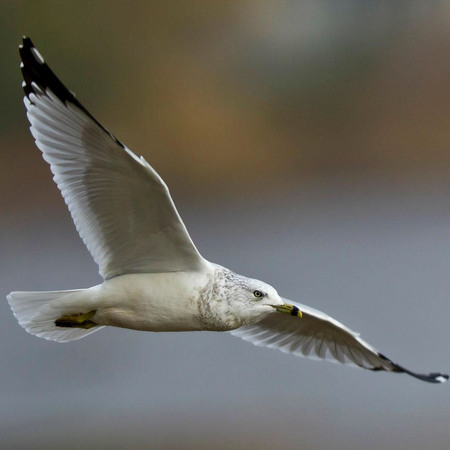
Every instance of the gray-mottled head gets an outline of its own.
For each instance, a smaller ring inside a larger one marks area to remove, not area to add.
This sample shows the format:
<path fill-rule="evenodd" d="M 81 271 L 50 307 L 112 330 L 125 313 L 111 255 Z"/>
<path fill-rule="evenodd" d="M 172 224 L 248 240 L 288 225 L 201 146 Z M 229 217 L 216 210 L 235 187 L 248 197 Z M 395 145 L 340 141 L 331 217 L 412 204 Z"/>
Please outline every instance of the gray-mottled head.
<path fill-rule="evenodd" d="M 203 323 L 210 329 L 215 330 L 229 330 L 258 321 L 267 315 L 275 312 L 275 307 L 283 304 L 283 302 L 274 288 L 266 283 L 239 275 L 225 268 L 218 266 L 215 275 L 212 287 L 209 293 L 208 298 L 201 301 L 200 308 Z"/>

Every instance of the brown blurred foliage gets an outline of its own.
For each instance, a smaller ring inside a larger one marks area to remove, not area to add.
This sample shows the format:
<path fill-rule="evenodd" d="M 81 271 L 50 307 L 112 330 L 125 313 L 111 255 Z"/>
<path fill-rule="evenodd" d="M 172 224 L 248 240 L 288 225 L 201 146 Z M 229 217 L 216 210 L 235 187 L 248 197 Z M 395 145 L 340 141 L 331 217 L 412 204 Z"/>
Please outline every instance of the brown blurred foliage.
<path fill-rule="evenodd" d="M 1 2 L 0 36 L 4 51 L 0 80 L 4 89 L 1 103 L 0 152 L 1 208 L 10 208 L 42 197 L 41 188 L 52 198 L 57 195 L 27 129 L 21 98 L 17 48 L 22 33 L 29 35 L 59 77 L 107 128 L 153 165 L 180 195 L 252 194 L 263 189 L 284 188 L 313 179 L 377 177 L 381 179 L 407 180 L 449 175 L 450 167 L 450 67 L 447 60 L 450 48 L 449 6 L 446 2 L 316 2 L 224 1 L 84 1 L 72 2 L 40 1 Z"/>

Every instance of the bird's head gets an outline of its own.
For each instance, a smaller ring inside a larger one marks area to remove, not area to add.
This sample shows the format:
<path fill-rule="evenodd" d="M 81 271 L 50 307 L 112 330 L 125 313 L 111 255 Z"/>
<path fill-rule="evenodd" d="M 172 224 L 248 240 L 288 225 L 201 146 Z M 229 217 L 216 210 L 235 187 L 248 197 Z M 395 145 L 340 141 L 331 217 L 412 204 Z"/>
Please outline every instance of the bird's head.
<path fill-rule="evenodd" d="M 226 309 L 227 313 L 236 320 L 235 325 L 240 326 L 256 322 L 266 317 L 276 311 L 301 317 L 301 313 L 298 308 L 283 301 L 275 289 L 271 285 L 259 280 L 245 277 L 234 273 L 226 269 L 222 269 L 219 276 L 216 280 L 217 293 L 221 297 L 220 306 L 218 305 L 220 309 Z"/>
<path fill-rule="evenodd" d="M 299 317 L 302 317 L 302 313 L 298 307 L 283 301 L 275 289 L 270 285 L 259 280 L 252 279 L 248 279 L 247 293 L 251 293 L 251 295 L 247 294 L 247 302 L 250 306 L 250 309 L 254 311 L 254 316 L 259 320 L 269 313 L 273 313 L 275 311 L 288 314 Z"/>

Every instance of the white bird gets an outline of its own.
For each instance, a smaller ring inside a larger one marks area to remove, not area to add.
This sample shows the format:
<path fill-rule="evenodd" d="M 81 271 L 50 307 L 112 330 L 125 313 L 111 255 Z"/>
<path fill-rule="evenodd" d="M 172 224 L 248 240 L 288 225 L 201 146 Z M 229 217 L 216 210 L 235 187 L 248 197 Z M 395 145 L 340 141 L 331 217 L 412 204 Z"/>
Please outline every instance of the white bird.
<path fill-rule="evenodd" d="M 24 37 L 20 50 L 25 104 L 32 134 L 45 159 L 48 163 L 81 237 L 99 267 L 99 271 L 104 280 L 102 284 L 86 289 L 46 292 L 11 292 L 7 298 L 17 320 L 30 334 L 58 342 L 72 341 L 86 336 L 106 326 L 112 326 L 147 331 L 192 331 L 196 330 L 227 331 L 257 345 L 271 347 L 296 355 L 341 362 L 367 369 L 406 373 L 422 380 L 435 383 L 445 382 L 449 376 L 442 373 L 418 374 L 408 370 L 386 358 L 347 327 L 318 310 L 282 299 L 274 288 L 264 282 L 242 276 L 203 258 L 192 241 L 178 213 L 165 183 L 143 157 L 139 158 L 101 125 L 81 104 L 53 73 L 29 38 Z"/>

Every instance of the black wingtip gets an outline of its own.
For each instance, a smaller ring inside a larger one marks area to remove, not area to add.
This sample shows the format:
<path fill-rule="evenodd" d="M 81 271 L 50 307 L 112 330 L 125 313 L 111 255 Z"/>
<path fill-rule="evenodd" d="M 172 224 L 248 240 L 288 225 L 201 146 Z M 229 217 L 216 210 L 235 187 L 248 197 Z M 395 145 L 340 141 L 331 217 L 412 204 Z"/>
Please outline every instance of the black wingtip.
<path fill-rule="evenodd" d="M 22 62 L 21 67 L 22 72 L 25 83 L 24 88 L 25 95 L 29 97 L 31 93 L 36 93 L 33 84 L 37 86 L 44 92 L 49 88 L 62 102 L 71 102 L 81 107 L 72 94 L 56 76 L 46 63 L 44 59 L 34 45 L 30 37 L 24 36 L 22 45 L 19 46 L 19 51 Z"/>
<path fill-rule="evenodd" d="M 25 82 L 23 88 L 25 95 L 29 98 L 32 93 L 39 95 L 39 91 L 35 89 L 35 85 L 43 92 L 49 90 L 65 104 L 71 103 L 75 105 L 98 123 L 92 116 L 76 98 L 74 94 L 68 89 L 64 85 L 46 63 L 44 59 L 29 37 L 23 35 L 23 43 L 19 47 L 19 51 L 22 62 L 20 66 L 23 76 Z"/>
<path fill-rule="evenodd" d="M 119 145 L 123 147 L 125 146 L 99 123 L 76 98 L 74 94 L 68 89 L 64 85 L 45 62 L 45 60 L 34 45 L 31 39 L 27 36 L 23 36 L 23 43 L 19 47 L 19 51 L 22 62 L 20 66 L 24 79 L 23 88 L 25 95 L 30 99 L 31 94 L 38 96 L 49 91 L 54 95 L 62 102 L 67 105 L 70 104 L 75 105 L 96 123 L 100 127 Z"/>
<path fill-rule="evenodd" d="M 34 46 L 31 40 L 28 36 L 24 35 L 22 37 L 22 44 L 23 46 L 27 46 L 34 47 Z"/>
<path fill-rule="evenodd" d="M 22 51 L 27 51 L 25 50 L 31 51 L 32 48 L 36 48 L 35 47 L 31 39 L 27 36 L 23 35 L 21 44 L 19 44 L 19 51 L 22 57 Z"/>
<path fill-rule="evenodd" d="M 393 367 L 395 372 L 405 373 L 417 379 L 427 382 L 437 384 L 441 384 L 447 382 L 449 378 L 449 375 L 436 372 L 427 374 L 420 374 L 409 370 L 395 363 L 384 355 L 379 353 L 379 357 L 391 363 Z"/>
<path fill-rule="evenodd" d="M 441 384 L 447 382 L 449 378 L 449 375 L 440 373 L 420 374 L 418 374 L 402 368 L 404 372 L 420 380 L 425 381 L 430 383 Z"/>

